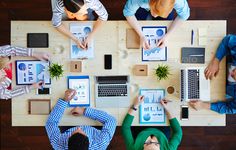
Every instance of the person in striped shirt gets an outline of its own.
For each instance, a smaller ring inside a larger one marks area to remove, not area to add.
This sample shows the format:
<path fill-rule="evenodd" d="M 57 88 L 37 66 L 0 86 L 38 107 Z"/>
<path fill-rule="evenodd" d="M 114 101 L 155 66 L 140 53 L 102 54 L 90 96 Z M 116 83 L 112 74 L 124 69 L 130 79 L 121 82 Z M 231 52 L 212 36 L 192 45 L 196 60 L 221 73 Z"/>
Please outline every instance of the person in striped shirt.
<path fill-rule="evenodd" d="M 10 99 L 14 97 L 22 95 L 30 92 L 30 90 L 38 88 L 40 88 L 43 83 L 42 81 L 35 83 L 31 85 L 17 88 L 11 90 L 10 84 L 11 85 L 12 74 L 12 70 L 11 59 L 8 57 L 21 56 L 26 56 L 33 57 L 40 60 L 48 60 L 49 58 L 49 54 L 47 53 L 37 52 L 37 51 L 30 48 L 25 48 L 7 45 L 3 45 L 5 46 L 0 46 L 0 99 Z"/>
<path fill-rule="evenodd" d="M 58 126 L 64 112 L 68 105 L 68 103 L 75 95 L 77 91 L 69 89 L 69 90 L 65 91 L 65 95 L 63 99 L 59 99 L 50 114 L 46 123 L 46 131 L 53 149 L 60 150 L 68 150 L 66 149 L 73 150 L 105 150 L 109 144 L 114 134 L 116 127 L 116 119 L 112 116 L 102 111 L 91 108 L 76 107 L 75 111 L 78 115 L 82 115 L 91 119 L 101 122 L 103 126 L 101 130 L 99 130 L 93 127 L 85 125 L 71 128 L 62 133 L 61 132 Z M 82 119 L 81 117 L 77 119 Z"/>
<path fill-rule="evenodd" d="M 52 23 L 53 25 L 57 30 L 71 39 L 76 43 L 79 48 L 86 49 L 88 45 L 95 33 L 102 25 L 108 18 L 108 14 L 105 8 L 102 3 L 98 0 L 53 0 L 52 3 L 53 14 L 52 17 Z M 94 17 L 92 11 L 96 11 L 95 12 L 98 16 L 98 18 L 94 25 L 92 32 L 91 31 L 85 41 L 81 41 L 74 36 L 62 22 L 62 18 L 64 11 L 69 19 L 82 20 L 95 20 L 93 19 Z"/>

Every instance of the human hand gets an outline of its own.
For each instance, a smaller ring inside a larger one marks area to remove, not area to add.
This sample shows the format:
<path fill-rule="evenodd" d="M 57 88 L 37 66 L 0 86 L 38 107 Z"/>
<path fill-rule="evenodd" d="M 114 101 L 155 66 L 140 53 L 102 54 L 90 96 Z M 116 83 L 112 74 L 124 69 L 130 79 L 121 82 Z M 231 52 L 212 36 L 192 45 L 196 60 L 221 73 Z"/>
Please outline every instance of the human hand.
<path fill-rule="evenodd" d="M 2 69 L 0 71 L 0 79 L 4 78 L 6 76 L 6 72 Z"/>
<path fill-rule="evenodd" d="M 82 49 L 86 49 L 83 44 L 79 39 L 76 39 L 75 44 L 76 42 L 77 47 Z"/>
<path fill-rule="evenodd" d="M 219 71 L 219 63 L 220 63 L 218 59 L 216 58 L 215 57 L 207 67 L 204 72 L 206 79 L 210 79 L 211 80 L 214 75 L 216 77 Z"/>
<path fill-rule="evenodd" d="M 30 85 L 30 89 L 37 89 L 42 88 L 43 84 L 44 86 L 44 81 L 40 81 L 36 83 L 32 83 L 34 84 Z"/>
<path fill-rule="evenodd" d="M 189 104 L 193 109 L 197 110 L 206 109 L 210 109 L 210 103 L 208 102 L 203 102 L 200 100 L 191 100 L 189 103 Z"/>
<path fill-rule="evenodd" d="M 170 109 L 168 105 L 168 102 L 172 102 L 170 100 L 163 98 L 160 102 L 166 111 L 169 111 Z"/>
<path fill-rule="evenodd" d="M 166 34 L 165 36 L 160 39 L 157 43 L 157 47 L 162 48 L 164 48 L 166 44 L 167 38 Z"/>
<path fill-rule="evenodd" d="M 84 114 L 85 108 L 83 107 L 76 107 L 71 110 L 72 115 L 76 116 L 80 116 Z"/>
<path fill-rule="evenodd" d="M 142 45 L 142 47 L 146 50 L 150 49 L 150 45 L 147 40 L 145 36 L 141 36 L 143 37 L 140 37 L 140 45 Z"/>
<path fill-rule="evenodd" d="M 92 38 L 91 34 L 89 34 L 83 43 L 83 45 L 87 51 L 88 47 L 88 46 L 92 39 Z"/>
<path fill-rule="evenodd" d="M 136 108 L 144 101 L 144 96 L 138 96 L 140 97 L 136 97 L 136 98 L 133 105 L 134 105 L 135 109 Z"/>
<path fill-rule="evenodd" d="M 49 61 L 50 55 L 50 54 L 45 52 L 41 52 L 33 51 L 33 55 L 32 53 L 33 57 L 34 57 L 39 60 L 44 61 Z"/>
<path fill-rule="evenodd" d="M 76 95 L 76 91 L 72 89 L 69 89 L 65 91 L 64 100 L 68 102 L 69 101 Z"/>

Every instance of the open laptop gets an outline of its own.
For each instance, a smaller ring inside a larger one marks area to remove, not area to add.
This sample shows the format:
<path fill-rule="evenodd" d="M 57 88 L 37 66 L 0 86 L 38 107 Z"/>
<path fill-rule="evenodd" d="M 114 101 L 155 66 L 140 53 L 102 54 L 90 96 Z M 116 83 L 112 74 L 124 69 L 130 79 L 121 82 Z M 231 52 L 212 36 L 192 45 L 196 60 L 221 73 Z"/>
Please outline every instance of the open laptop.
<path fill-rule="evenodd" d="M 181 92 L 181 101 L 189 101 L 195 99 L 199 99 L 203 101 L 210 101 L 210 81 L 205 79 L 204 72 L 204 68 L 202 67 L 187 67 L 189 68 L 181 69 L 181 88 L 180 86 Z"/>
<path fill-rule="evenodd" d="M 130 91 L 129 76 L 96 76 L 95 79 L 95 93 L 96 103 L 96 107 L 129 107 L 130 105 Z"/>

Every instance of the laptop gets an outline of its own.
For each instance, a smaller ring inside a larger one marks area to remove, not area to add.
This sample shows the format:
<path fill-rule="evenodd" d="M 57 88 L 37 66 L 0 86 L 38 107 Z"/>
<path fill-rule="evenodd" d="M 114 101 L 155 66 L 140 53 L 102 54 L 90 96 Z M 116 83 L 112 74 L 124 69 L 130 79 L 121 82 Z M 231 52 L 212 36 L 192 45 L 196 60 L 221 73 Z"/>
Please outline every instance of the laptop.
<path fill-rule="evenodd" d="M 130 105 L 130 81 L 129 76 L 96 76 L 95 79 L 95 93 L 96 103 L 96 107 L 129 107 Z"/>
<path fill-rule="evenodd" d="M 181 101 L 189 101 L 195 99 L 199 99 L 203 101 L 210 101 L 210 81 L 208 80 L 206 80 L 204 73 L 204 68 L 202 67 L 196 67 L 194 68 L 193 67 L 189 68 L 181 69 L 181 83 L 180 87 L 181 91 Z"/>

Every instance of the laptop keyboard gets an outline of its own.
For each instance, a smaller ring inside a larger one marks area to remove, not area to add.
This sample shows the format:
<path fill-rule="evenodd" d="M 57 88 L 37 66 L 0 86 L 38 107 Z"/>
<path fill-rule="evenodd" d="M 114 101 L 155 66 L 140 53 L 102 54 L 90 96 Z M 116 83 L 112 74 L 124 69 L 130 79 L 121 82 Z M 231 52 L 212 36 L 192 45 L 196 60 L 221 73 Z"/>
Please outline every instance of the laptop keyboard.
<path fill-rule="evenodd" d="M 98 88 L 98 97 L 107 97 L 122 96 L 127 96 L 127 85 L 99 85 Z"/>
<path fill-rule="evenodd" d="M 199 91 L 199 70 L 188 70 L 188 98 L 191 99 L 199 99 L 200 96 Z"/>

